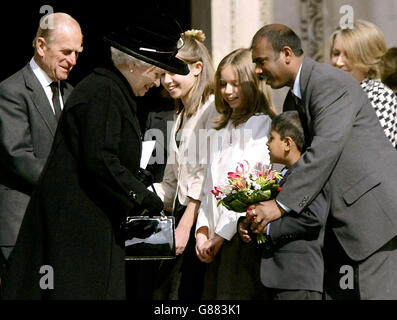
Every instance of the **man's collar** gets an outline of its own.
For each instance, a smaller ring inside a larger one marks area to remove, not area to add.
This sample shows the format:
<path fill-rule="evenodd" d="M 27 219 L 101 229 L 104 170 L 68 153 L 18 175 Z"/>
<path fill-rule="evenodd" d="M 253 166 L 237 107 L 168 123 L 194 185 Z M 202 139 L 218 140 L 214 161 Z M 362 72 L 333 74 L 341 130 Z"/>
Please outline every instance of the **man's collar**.
<path fill-rule="evenodd" d="M 294 83 L 292 90 L 292 93 L 300 99 L 302 99 L 302 97 L 300 87 L 300 76 L 303 63 L 300 66 L 296 77 Z"/>
<path fill-rule="evenodd" d="M 34 58 L 32 58 L 29 62 L 33 72 L 38 79 L 41 84 L 44 88 L 48 86 L 53 82 L 52 80 L 40 66 L 35 62 Z"/>

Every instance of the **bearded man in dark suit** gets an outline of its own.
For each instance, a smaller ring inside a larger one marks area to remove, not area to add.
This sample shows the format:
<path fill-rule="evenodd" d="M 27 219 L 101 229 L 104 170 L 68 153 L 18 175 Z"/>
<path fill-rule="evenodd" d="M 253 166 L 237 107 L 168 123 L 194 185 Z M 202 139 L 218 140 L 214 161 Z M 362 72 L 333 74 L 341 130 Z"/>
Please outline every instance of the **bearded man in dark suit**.
<path fill-rule="evenodd" d="M 300 214 L 324 188 L 329 191 L 330 201 L 330 218 L 327 224 L 347 257 L 356 263 L 356 276 L 360 299 L 397 299 L 397 279 L 395 272 L 397 265 L 397 153 L 386 137 L 376 116 L 375 112 L 358 82 L 347 73 L 325 64 L 318 63 L 304 56 L 299 37 L 285 25 L 273 24 L 264 27 L 257 32 L 252 41 L 252 57 L 256 67 L 256 72 L 274 89 L 286 86 L 291 88 L 284 105 L 284 111 L 293 109 L 299 112 L 305 131 L 305 136 L 308 146 L 275 200 L 262 202 L 251 207 L 257 216 L 256 222 L 252 226 L 253 232 L 266 232 L 268 222 L 281 218 L 284 213 L 291 210 Z M 252 210 L 246 219 L 251 219 L 253 215 Z"/>
<path fill-rule="evenodd" d="M 82 33 L 78 22 L 66 13 L 55 13 L 47 16 L 42 20 L 33 43 L 34 55 L 28 64 L 9 78 L 0 83 L 0 242 L 3 267 L 15 244 L 22 220 L 33 189 L 37 182 L 49 154 L 54 137 L 59 117 L 65 101 L 72 90 L 72 86 L 64 81 L 68 78 L 69 73 L 76 63 L 79 54 L 82 50 Z"/>

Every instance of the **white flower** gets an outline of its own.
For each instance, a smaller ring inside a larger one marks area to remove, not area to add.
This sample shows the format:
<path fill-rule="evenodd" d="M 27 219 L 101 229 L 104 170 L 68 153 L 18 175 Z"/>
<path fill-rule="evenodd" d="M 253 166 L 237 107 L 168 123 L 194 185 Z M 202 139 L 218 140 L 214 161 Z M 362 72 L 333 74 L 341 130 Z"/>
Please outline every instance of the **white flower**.
<path fill-rule="evenodd" d="M 185 37 L 186 36 L 189 36 L 203 43 L 206 38 L 205 33 L 201 30 L 196 29 L 192 29 L 184 32 Z"/>
<path fill-rule="evenodd" d="M 255 182 L 254 181 L 253 186 L 255 190 L 260 190 L 261 188 L 261 186 Z"/>
<path fill-rule="evenodd" d="M 220 191 L 225 195 L 229 195 L 232 191 L 233 187 L 230 185 L 225 185 L 220 187 Z"/>

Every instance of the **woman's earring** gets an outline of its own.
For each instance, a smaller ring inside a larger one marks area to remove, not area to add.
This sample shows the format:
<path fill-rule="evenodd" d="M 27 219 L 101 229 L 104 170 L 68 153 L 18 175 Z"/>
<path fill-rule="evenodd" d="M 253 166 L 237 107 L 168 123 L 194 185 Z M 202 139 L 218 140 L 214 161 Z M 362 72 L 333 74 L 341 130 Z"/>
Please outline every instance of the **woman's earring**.
<path fill-rule="evenodd" d="M 132 73 L 135 71 L 132 69 L 130 69 L 129 72 Z"/>

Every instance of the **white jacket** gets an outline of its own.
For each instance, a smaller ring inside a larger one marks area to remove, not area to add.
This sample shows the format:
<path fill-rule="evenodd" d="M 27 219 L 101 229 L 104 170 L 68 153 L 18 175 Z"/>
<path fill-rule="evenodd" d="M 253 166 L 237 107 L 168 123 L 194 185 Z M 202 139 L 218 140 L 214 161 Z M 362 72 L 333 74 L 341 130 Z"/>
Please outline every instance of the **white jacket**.
<path fill-rule="evenodd" d="M 195 114 L 184 120 L 182 127 L 181 136 L 182 136 L 179 148 L 177 146 L 175 137 L 177 128 L 179 127 L 182 120 L 182 113 L 178 115 L 172 130 L 169 145 L 169 152 L 163 180 L 161 183 L 154 184 L 155 190 L 164 203 L 166 207 L 173 207 L 177 194 L 179 200 L 182 205 L 187 205 L 190 198 L 197 200 L 201 200 L 203 193 L 203 189 L 206 171 L 206 156 L 205 152 L 206 148 L 205 144 L 207 140 L 206 137 L 209 129 L 213 127 L 212 121 L 216 119 L 219 115 L 215 109 L 214 96 L 211 95 L 207 102 L 199 106 Z"/>
<path fill-rule="evenodd" d="M 211 163 L 208 167 L 206 180 L 204 190 L 204 194 L 199 211 L 196 226 L 196 231 L 201 227 L 205 226 L 209 228 L 209 237 L 212 237 L 215 233 L 227 240 L 230 240 L 235 235 L 237 226 L 237 221 L 239 217 L 246 214 L 230 211 L 221 205 L 217 207 L 217 201 L 211 192 L 214 186 L 219 186 L 227 184 L 227 173 L 235 170 L 239 162 L 248 161 L 251 169 L 255 168 L 262 165 L 268 166 L 270 162 L 269 152 L 266 144 L 271 125 L 271 120 L 269 116 L 261 114 L 252 116 L 248 121 L 234 129 L 231 122 L 224 128 L 215 132 L 218 136 L 222 137 L 222 142 L 214 153 Z"/>

